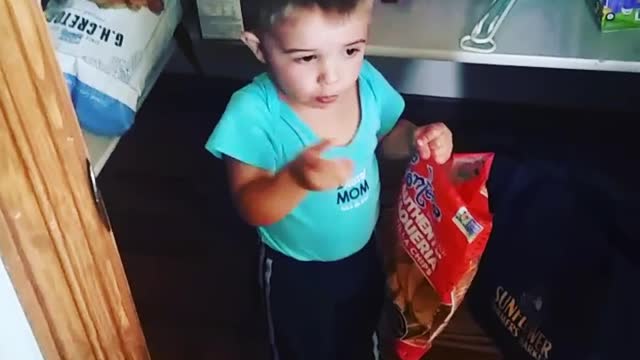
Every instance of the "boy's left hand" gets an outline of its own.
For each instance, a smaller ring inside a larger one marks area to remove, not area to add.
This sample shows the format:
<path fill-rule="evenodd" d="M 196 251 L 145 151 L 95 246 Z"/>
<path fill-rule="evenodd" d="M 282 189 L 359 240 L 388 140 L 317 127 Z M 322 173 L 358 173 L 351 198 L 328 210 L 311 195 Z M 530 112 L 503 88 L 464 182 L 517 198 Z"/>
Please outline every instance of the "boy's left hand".
<path fill-rule="evenodd" d="M 450 159 L 453 149 L 452 134 L 449 128 L 444 123 L 435 123 L 416 128 L 414 135 L 414 139 L 416 148 L 423 159 L 427 159 L 431 157 L 439 164 L 443 164 Z"/>

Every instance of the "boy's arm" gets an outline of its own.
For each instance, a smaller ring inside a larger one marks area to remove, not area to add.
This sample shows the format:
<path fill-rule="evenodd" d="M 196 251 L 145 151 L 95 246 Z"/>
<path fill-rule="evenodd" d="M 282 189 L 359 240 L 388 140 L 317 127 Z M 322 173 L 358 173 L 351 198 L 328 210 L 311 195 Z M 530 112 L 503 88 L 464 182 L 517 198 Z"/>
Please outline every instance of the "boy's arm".
<path fill-rule="evenodd" d="M 385 158 L 392 159 L 403 159 L 409 157 L 414 146 L 414 133 L 417 128 L 418 127 L 406 119 L 400 119 L 390 132 L 385 136 L 380 139 L 381 144 L 382 154 Z"/>
<path fill-rule="evenodd" d="M 306 194 L 307 190 L 301 187 L 295 180 L 288 166 L 275 174 L 246 164 L 227 156 L 225 160 L 227 166 L 230 186 L 235 204 L 242 217 L 250 224 L 254 226 L 266 226 L 277 222 L 286 216 L 290 211 L 296 207 Z"/>
<path fill-rule="evenodd" d="M 283 218 L 296 207 L 309 191 L 322 191 L 336 188 L 347 181 L 352 176 L 353 166 L 350 159 L 324 159 L 320 154 L 331 146 L 331 141 L 323 140 L 316 144 L 308 147 L 296 158 L 274 174 L 266 170 L 252 166 L 228 156 L 225 159 L 228 169 L 230 187 L 238 210 L 248 223 L 255 226 L 263 226 L 275 223 Z"/>

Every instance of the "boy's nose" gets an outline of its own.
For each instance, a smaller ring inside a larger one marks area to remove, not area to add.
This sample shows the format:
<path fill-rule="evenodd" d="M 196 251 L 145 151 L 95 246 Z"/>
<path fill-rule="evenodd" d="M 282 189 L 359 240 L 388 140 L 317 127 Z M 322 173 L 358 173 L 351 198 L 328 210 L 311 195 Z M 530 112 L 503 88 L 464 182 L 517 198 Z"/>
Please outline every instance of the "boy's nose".
<path fill-rule="evenodd" d="M 319 79 L 321 84 L 328 85 L 332 84 L 338 81 L 339 77 L 339 76 L 338 72 L 334 66 L 324 66 L 323 68 Z"/>

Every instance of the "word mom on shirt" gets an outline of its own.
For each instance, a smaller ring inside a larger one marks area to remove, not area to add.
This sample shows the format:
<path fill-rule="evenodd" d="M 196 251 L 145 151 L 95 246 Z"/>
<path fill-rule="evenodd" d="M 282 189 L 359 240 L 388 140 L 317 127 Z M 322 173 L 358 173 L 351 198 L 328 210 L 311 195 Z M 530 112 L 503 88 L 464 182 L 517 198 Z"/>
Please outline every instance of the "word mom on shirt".
<path fill-rule="evenodd" d="M 336 203 L 342 211 L 347 211 L 358 207 L 368 200 L 369 185 L 366 178 L 366 170 L 363 170 L 344 185 L 337 188 L 337 198 Z"/>

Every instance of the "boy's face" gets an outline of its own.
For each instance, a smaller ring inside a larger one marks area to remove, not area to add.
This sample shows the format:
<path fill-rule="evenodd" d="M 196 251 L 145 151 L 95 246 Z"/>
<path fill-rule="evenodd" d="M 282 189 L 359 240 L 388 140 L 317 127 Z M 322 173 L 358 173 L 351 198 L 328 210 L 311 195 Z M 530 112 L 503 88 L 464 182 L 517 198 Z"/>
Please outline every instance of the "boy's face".
<path fill-rule="evenodd" d="M 317 108 L 324 108 L 333 103 L 356 83 L 362 65 L 371 14 L 371 2 L 363 0 L 353 12 L 347 15 L 324 12 L 318 8 L 292 9 L 269 33 L 262 37 L 260 47 L 265 61 L 269 66 L 272 74 L 287 100 L 295 104 Z"/>

